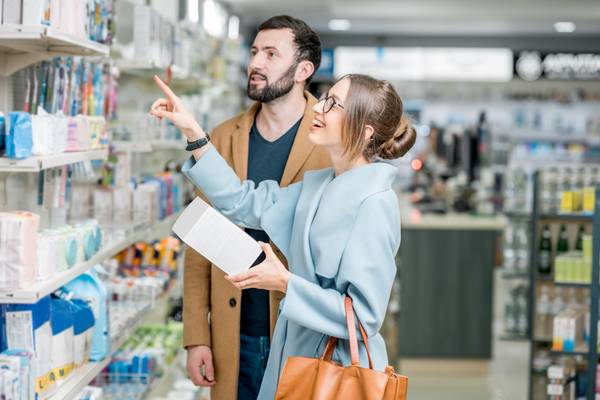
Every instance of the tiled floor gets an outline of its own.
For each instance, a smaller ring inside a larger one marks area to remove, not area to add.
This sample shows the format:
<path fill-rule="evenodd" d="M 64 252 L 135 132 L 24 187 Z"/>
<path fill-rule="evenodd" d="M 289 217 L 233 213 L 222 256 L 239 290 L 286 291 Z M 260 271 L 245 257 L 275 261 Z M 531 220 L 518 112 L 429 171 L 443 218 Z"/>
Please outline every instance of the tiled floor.
<path fill-rule="evenodd" d="M 510 342 L 495 340 L 493 350 L 494 358 L 485 366 L 479 365 L 473 368 L 462 368 L 460 363 L 451 364 L 445 363 L 437 369 L 420 368 L 409 374 L 409 400 L 523 400 L 527 399 L 528 377 L 529 347 L 528 342 Z M 495 282 L 495 328 L 500 328 L 502 297 L 506 291 L 505 284 L 497 274 Z"/>

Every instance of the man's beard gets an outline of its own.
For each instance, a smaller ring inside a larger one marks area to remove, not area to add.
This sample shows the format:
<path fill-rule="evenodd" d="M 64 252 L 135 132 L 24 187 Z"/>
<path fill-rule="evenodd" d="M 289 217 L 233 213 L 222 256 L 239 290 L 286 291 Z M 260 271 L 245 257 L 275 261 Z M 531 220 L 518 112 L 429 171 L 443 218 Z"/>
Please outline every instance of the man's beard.
<path fill-rule="evenodd" d="M 264 75 L 260 74 L 265 80 L 266 84 L 261 90 L 251 85 L 250 77 L 255 73 L 251 73 L 248 79 L 247 90 L 247 94 L 250 99 L 264 103 L 268 103 L 272 101 L 288 94 L 292 89 L 294 85 L 294 77 L 296 68 L 298 64 L 294 63 L 281 78 L 272 84 L 269 84 L 268 81 Z"/>

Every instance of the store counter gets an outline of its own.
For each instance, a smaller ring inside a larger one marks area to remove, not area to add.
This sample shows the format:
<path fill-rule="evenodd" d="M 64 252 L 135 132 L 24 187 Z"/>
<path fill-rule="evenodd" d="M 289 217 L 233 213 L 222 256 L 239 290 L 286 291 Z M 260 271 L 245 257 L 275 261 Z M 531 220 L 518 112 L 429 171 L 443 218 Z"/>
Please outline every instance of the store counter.
<path fill-rule="evenodd" d="M 399 291 L 396 295 L 399 300 L 400 312 L 395 316 L 397 323 L 396 336 L 399 341 L 392 346 L 393 357 L 398 354 L 402 358 L 436 358 L 491 359 L 493 295 L 493 273 L 500 236 L 506 222 L 505 217 L 483 217 L 460 214 L 438 215 L 434 214 L 422 215 L 417 211 L 401 207 L 402 227 L 402 244 L 397 258 Z M 394 318 L 393 314 L 387 318 Z"/>

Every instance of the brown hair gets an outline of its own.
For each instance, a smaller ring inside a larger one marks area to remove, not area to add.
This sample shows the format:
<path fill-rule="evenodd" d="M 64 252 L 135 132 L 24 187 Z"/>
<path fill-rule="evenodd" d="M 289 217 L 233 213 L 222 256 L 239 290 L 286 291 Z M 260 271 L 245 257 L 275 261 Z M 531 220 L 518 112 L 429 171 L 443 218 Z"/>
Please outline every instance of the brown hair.
<path fill-rule="evenodd" d="M 306 84 L 310 83 L 314 75 L 319 68 L 321 61 L 322 50 L 319 36 L 312 30 L 308 24 L 302 20 L 286 15 L 278 15 L 270 18 L 259 25 L 258 31 L 269 30 L 290 29 L 294 36 L 294 42 L 297 48 L 296 57 L 296 62 L 307 61 L 311 62 L 314 67 L 314 73 L 306 80 Z"/>
<path fill-rule="evenodd" d="M 409 119 L 403 112 L 402 100 L 393 87 L 388 81 L 375 79 L 366 75 L 350 74 L 341 78 L 350 80 L 350 86 L 344 106 L 347 112 L 342 135 L 342 139 L 345 149 L 345 154 L 349 154 L 351 158 L 355 158 L 362 154 L 368 161 L 378 157 L 385 159 L 393 159 L 401 157 L 409 151 L 416 142 L 416 133 Z M 374 132 L 368 143 L 364 133 L 364 125 L 372 125 Z"/>

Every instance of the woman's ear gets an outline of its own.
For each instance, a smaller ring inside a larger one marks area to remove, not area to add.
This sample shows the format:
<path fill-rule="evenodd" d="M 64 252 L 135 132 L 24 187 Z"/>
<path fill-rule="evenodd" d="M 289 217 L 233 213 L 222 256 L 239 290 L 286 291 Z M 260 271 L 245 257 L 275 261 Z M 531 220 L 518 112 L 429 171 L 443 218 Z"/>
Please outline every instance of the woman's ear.
<path fill-rule="evenodd" d="M 365 142 L 369 142 L 373 136 L 374 132 L 374 128 L 370 125 L 366 124 L 368 125 L 365 125 L 364 132 Z"/>
<path fill-rule="evenodd" d="M 308 80 L 310 76 L 312 76 L 315 70 L 313 63 L 309 61 L 305 60 L 301 62 L 297 66 L 296 70 L 295 77 L 296 82 L 306 82 L 307 78 Z"/>

